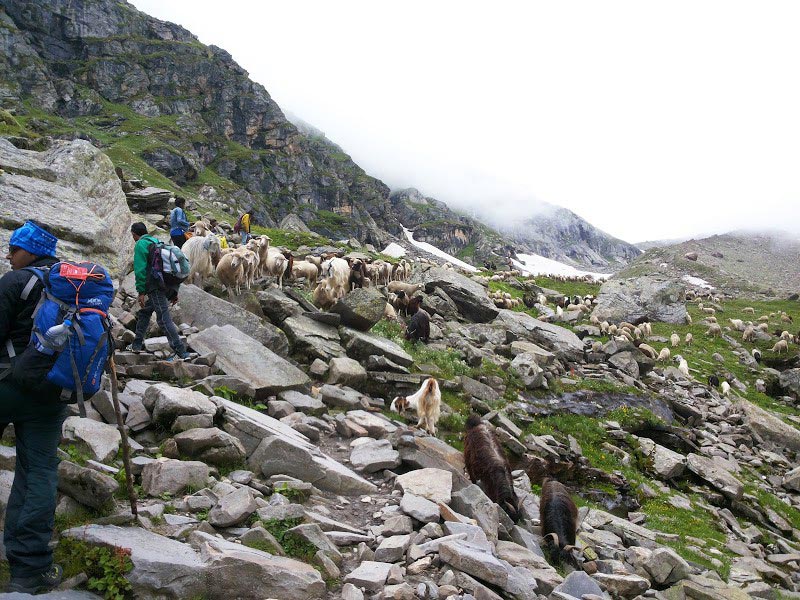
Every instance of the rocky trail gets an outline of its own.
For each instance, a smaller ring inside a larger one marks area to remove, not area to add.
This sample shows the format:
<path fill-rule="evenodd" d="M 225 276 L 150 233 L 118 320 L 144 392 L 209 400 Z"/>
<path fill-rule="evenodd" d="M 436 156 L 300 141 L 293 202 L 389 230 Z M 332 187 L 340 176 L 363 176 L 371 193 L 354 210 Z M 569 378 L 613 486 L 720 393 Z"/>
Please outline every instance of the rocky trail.
<path fill-rule="evenodd" d="M 728 396 L 651 359 L 627 339 L 604 339 L 598 327 L 573 314 L 560 325 L 540 320 L 525 312 L 498 309 L 487 295 L 488 278 L 420 264 L 411 279 L 422 282 L 434 316 L 433 340 L 423 355 L 451 358 L 466 369 L 457 375 L 446 372 L 447 360 L 424 367 L 410 354 L 423 350 L 362 330 L 377 326 L 386 300 L 375 288 L 354 291 L 340 302 L 349 308 L 328 314 L 311 311 L 266 281 L 233 304 L 194 286 L 184 285 L 175 315 L 189 346 L 201 355 L 192 362 L 165 362 L 170 349 L 153 324 L 144 354 L 116 351 L 120 395 L 133 450 L 139 513 L 135 519 L 126 504 L 116 427 L 108 387 L 91 399 L 88 419 L 71 418 L 64 424 L 65 450 L 60 470 L 59 547 L 73 588 L 110 576 L 131 587 L 125 594 L 143 598 L 393 598 L 715 598 L 790 597 L 799 586 L 800 532 L 787 516 L 762 501 L 764 490 L 796 511 L 800 503 L 800 430 L 742 397 Z M 516 525 L 465 474 L 461 450 L 387 411 L 390 397 L 415 390 L 423 376 L 420 367 L 438 371 L 445 393 L 440 435 L 457 446 L 465 411 L 478 411 L 492 426 L 512 461 L 523 516 Z M 543 475 L 553 475 L 587 500 L 580 509 L 579 547 L 583 570 L 554 569 L 543 554 L 537 489 Z M 614 287 L 596 300 L 595 315 L 615 309 L 614 321 L 630 319 L 636 298 L 649 298 L 647 311 L 666 315 L 685 314 L 667 294 L 632 293 L 624 303 Z M 657 501 L 681 514 L 714 520 L 712 540 L 659 529 L 643 506 Z M 113 306 L 117 348 L 131 342 L 135 295 L 130 276 L 121 285 Z M 131 562 L 119 572 L 90 573 L 76 560 L 95 547 L 125 554 Z M 597 447 L 582 446 L 558 418 L 590 418 L 602 440 Z M 4 446 L 1 477 L 7 495 L 14 458 L 13 446 Z M 515 283 L 528 292 L 554 293 L 523 281 Z M 52 593 L 51 597 L 91 597 L 77 591 Z M 603 470 L 607 453 L 622 469 Z M 758 488 L 745 476 L 752 471 L 759 476 Z M 661 308 L 652 305 L 656 296 L 667 299 Z M 667 340 L 651 334 L 649 344 Z"/>

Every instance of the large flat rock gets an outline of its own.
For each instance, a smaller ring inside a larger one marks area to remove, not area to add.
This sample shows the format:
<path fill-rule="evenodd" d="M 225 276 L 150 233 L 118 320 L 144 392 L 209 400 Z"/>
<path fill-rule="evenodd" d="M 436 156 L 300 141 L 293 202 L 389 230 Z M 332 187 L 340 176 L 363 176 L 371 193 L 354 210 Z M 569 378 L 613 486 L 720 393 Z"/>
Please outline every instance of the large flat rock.
<path fill-rule="evenodd" d="M 287 425 L 267 415 L 227 400 L 223 400 L 226 415 L 225 430 L 239 439 L 246 450 L 251 468 L 266 475 L 281 474 L 290 475 L 311 483 L 322 489 L 336 493 L 350 495 L 375 492 L 375 486 L 348 468 L 323 453 L 303 435 Z"/>
<path fill-rule="evenodd" d="M 217 354 L 216 366 L 227 374 L 249 382 L 256 391 L 256 399 L 262 399 L 286 390 L 301 389 L 310 383 L 308 376 L 299 369 L 252 338 L 231 325 L 211 327 L 191 337 L 190 344 L 195 351 L 205 354 L 213 352 Z"/>
<path fill-rule="evenodd" d="M 319 572 L 310 565 L 295 559 L 274 555 L 215 537 L 203 532 L 194 532 L 190 538 L 190 542 L 199 552 L 206 569 L 207 590 L 204 597 L 213 598 L 261 599 L 270 598 L 285 600 L 312 600 L 326 597 L 326 586 Z"/>
<path fill-rule="evenodd" d="M 0 138 L 0 168 L 7 172 L 0 181 L 0 195 L 2 207 L 2 220 L 0 224 L 0 247 L 7 248 L 11 232 L 31 217 L 48 226 L 58 238 L 58 257 L 67 260 L 91 260 L 102 264 L 114 277 L 123 277 L 132 260 L 133 242 L 129 232 L 132 216 L 111 159 L 85 140 L 55 141 L 48 150 L 41 152 L 18 149 L 5 139 Z M 8 270 L 8 261 L 1 261 L 0 275 Z"/>
<path fill-rule="evenodd" d="M 136 592 L 138 597 L 167 598 L 181 599 L 195 597 L 203 597 L 207 594 L 203 561 L 198 553 L 188 545 L 156 534 L 141 528 L 133 527 L 101 526 L 92 524 L 67 530 L 61 534 L 94 545 L 123 548 L 130 550 L 133 569 L 127 576 Z"/>
<path fill-rule="evenodd" d="M 288 356 L 289 344 L 285 334 L 280 329 L 249 311 L 232 303 L 208 293 L 194 285 L 186 284 L 181 286 L 179 296 L 179 307 L 182 320 L 202 330 L 214 326 L 231 325 L 240 331 L 253 338 L 275 353 L 284 356 Z"/>
<path fill-rule="evenodd" d="M 498 310 L 488 296 L 486 288 L 471 279 L 452 270 L 435 267 L 426 270 L 418 269 L 412 276 L 410 283 L 422 283 L 426 293 L 431 294 L 437 289 L 442 289 L 458 308 L 460 315 L 470 321 L 483 323 L 491 321 L 497 316 Z"/>
<path fill-rule="evenodd" d="M 342 327 L 339 332 L 348 356 L 365 362 L 369 356 L 374 355 L 382 356 L 399 365 L 406 366 L 413 364 L 413 358 L 400 346 L 394 342 L 385 338 L 367 333 L 360 332 L 350 328 Z"/>
<path fill-rule="evenodd" d="M 773 414 L 744 399 L 737 401 L 736 407 L 742 412 L 746 425 L 765 440 L 772 443 L 781 448 L 787 448 L 800 453 L 800 430 L 788 424 Z"/>
<path fill-rule="evenodd" d="M 531 342 L 546 349 L 556 355 L 556 357 L 577 360 L 581 359 L 583 355 L 583 342 L 571 331 L 559 326 L 541 321 L 525 313 L 508 310 L 501 310 L 493 325 L 502 328 L 506 331 L 510 341 L 521 340 Z"/>
<path fill-rule="evenodd" d="M 310 362 L 317 358 L 327 362 L 332 358 L 346 355 L 340 343 L 339 333 L 336 327 L 319 322 L 304 315 L 287 317 L 281 325 L 291 343 L 293 354 L 300 358 L 301 356 Z"/>
<path fill-rule="evenodd" d="M 681 281 L 658 276 L 643 276 L 634 278 L 620 279 L 611 279 L 603 284 L 598 295 L 596 307 L 592 313 L 600 320 L 615 324 L 624 321 L 635 323 L 645 319 L 651 321 L 684 324 L 686 319 L 685 294 L 685 286 Z"/>

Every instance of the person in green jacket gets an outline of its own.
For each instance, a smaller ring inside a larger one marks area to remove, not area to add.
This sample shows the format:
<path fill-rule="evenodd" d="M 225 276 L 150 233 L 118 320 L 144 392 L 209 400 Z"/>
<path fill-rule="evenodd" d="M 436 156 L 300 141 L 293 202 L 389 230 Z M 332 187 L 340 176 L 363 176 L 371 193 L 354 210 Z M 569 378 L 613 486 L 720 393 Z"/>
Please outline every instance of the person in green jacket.
<path fill-rule="evenodd" d="M 193 357 L 188 353 L 171 316 L 168 306 L 177 302 L 177 289 L 162 290 L 151 276 L 150 254 L 152 245 L 160 241 L 147 233 L 147 229 L 144 223 L 136 222 L 131 227 L 131 233 L 136 243 L 134 250 L 134 268 L 136 287 L 140 309 L 137 313 L 135 330 L 136 336 L 134 341 L 127 349 L 134 352 L 140 352 L 144 350 L 144 339 L 147 332 L 152 314 L 156 313 L 157 323 L 166 334 L 170 345 L 175 354 L 168 361 L 174 358 L 187 359 Z"/>

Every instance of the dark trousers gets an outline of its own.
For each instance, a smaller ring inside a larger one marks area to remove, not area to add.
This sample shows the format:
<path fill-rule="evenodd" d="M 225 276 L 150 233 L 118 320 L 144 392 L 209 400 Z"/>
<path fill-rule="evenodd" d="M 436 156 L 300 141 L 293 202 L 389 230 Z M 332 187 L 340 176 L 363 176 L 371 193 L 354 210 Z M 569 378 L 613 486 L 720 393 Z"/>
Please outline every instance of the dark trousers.
<path fill-rule="evenodd" d="M 155 290 L 147 293 L 147 300 L 143 308 L 138 311 L 136 325 L 136 334 L 134 345 L 140 347 L 143 345 L 152 314 L 155 312 L 157 322 L 160 327 L 165 333 L 172 349 L 179 354 L 183 354 L 186 350 L 184 345 L 181 341 L 178 330 L 172 319 L 169 309 L 169 302 L 164 291 L 160 290 Z"/>
<path fill-rule="evenodd" d="M 52 537 L 57 496 L 58 466 L 57 448 L 61 440 L 62 425 L 67 413 L 67 406 L 56 401 L 44 402 L 39 398 L 23 393 L 14 385 L 6 381 L 0 381 L 0 423 L 14 423 L 16 439 L 16 462 L 14 479 L 7 505 L 5 519 L 4 541 L 12 578 L 32 577 L 48 570 L 52 564 L 52 552 L 48 546 Z"/>
<path fill-rule="evenodd" d="M 173 244 L 179 248 L 182 248 L 183 244 L 185 243 L 187 239 L 184 233 L 180 235 L 172 235 L 170 236 L 173 243 Z"/>

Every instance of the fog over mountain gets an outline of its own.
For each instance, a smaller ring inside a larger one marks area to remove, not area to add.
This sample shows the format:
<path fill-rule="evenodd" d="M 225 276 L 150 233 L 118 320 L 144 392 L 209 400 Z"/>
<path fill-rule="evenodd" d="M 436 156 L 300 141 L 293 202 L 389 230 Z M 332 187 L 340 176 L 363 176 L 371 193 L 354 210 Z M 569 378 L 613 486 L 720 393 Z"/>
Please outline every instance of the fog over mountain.
<path fill-rule="evenodd" d="M 570 5 L 527 3 L 489 12 L 479 4 L 406 2 L 399 6 L 360 2 L 306 2 L 258 3 L 230 0 L 223 11 L 211 0 L 135 0 L 134 5 L 154 16 L 186 26 L 205 42 L 223 47 L 286 108 L 323 131 L 368 172 L 398 189 L 412 186 L 465 211 L 483 207 L 511 221 L 532 216 L 538 199 L 570 209 L 609 234 L 633 242 L 724 231 L 749 226 L 800 229 L 800 183 L 795 175 L 800 156 L 799 86 L 786 73 L 796 72 L 800 40 L 795 34 L 800 5 L 781 1 L 756 12 L 745 6 L 712 1 L 687 9 L 630 2 Z"/>

